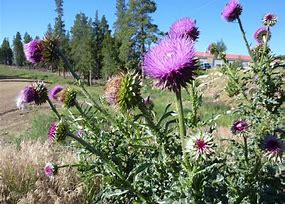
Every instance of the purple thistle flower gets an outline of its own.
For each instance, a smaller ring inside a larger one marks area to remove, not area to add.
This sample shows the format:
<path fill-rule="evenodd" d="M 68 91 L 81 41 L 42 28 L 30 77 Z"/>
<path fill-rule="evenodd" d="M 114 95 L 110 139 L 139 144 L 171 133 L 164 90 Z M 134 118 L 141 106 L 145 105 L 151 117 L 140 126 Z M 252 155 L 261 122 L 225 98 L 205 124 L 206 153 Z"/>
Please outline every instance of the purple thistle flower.
<path fill-rule="evenodd" d="M 196 21 L 189 18 L 183 18 L 177 21 L 173 24 L 172 25 L 169 32 L 169 36 L 170 38 L 174 38 L 189 37 L 191 40 L 196 41 L 198 38 L 200 33 L 197 27 L 196 26 Z"/>
<path fill-rule="evenodd" d="M 278 138 L 274 135 L 267 135 L 263 140 L 261 144 L 262 149 L 266 152 L 266 155 L 268 155 L 270 159 L 275 157 L 276 158 L 280 157 L 281 159 L 285 146 L 282 140 Z"/>
<path fill-rule="evenodd" d="M 48 135 L 49 140 L 52 142 L 54 142 L 56 138 L 56 134 L 58 126 L 59 125 L 55 122 L 51 123 L 51 124 L 49 128 Z"/>
<path fill-rule="evenodd" d="M 239 121 L 235 121 L 232 126 L 231 129 L 232 133 L 235 134 L 246 132 L 248 130 L 249 126 L 247 122 L 243 120 L 237 120 Z"/>
<path fill-rule="evenodd" d="M 52 88 L 49 92 L 49 98 L 55 100 L 57 100 L 57 94 L 63 90 L 63 87 L 59 86 L 61 85 L 56 85 L 56 86 Z"/>
<path fill-rule="evenodd" d="M 265 15 L 262 20 L 263 21 L 263 25 L 268 26 L 274 26 L 277 22 L 278 19 L 277 16 L 273 15 L 275 14 L 269 13 Z"/>
<path fill-rule="evenodd" d="M 230 0 L 230 2 L 226 4 L 222 13 L 222 16 L 226 21 L 231 22 L 236 21 L 234 20 L 238 19 L 242 12 L 242 7 L 238 0 Z"/>
<path fill-rule="evenodd" d="M 254 38 L 258 43 L 263 44 L 265 39 L 264 39 L 266 36 L 268 31 L 268 39 L 266 40 L 270 40 L 271 36 L 271 32 L 265 27 L 260 27 L 262 28 L 257 29 L 255 33 L 254 34 Z"/>
<path fill-rule="evenodd" d="M 57 169 L 56 165 L 51 164 L 53 163 L 48 162 L 45 166 L 44 168 L 44 172 L 47 177 L 51 177 L 56 174 Z"/>
<path fill-rule="evenodd" d="M 31 86 L 26 86 L 22 91 L 21 89 L 19 96 L 17 97 L 16 104 L 19 109 L 23 109 L 24 108 L 25 104 L 30 103 L 34 101 L 36 96 L 36 92 L 34 88 Z"/>
<path fill-rule="evenodd" d="M 170 90 L 177 91 L 181 89 L 181 86 L 186 87 L 187 83 L 191 81 L 194 76 L 194 72 L 197 68 L 197 61 L 195 57 L 194 42 L 186 38 L 167 38 L 160 41 L 159 44 L 154 47 L 148 51 L 144 57 L 143 68 L 146 75 L 154 79 L 157 79 L 158 81 L 157 85 L 163 88 L 166 88 Z"/>
<path fill-rule="evenodd" d="M 32 40 L 32 41 L 24 45 L 24 52 L 27 60 L 32 63 L 39 63 L 42 59 L 42 42 L 39 40 Z"/>

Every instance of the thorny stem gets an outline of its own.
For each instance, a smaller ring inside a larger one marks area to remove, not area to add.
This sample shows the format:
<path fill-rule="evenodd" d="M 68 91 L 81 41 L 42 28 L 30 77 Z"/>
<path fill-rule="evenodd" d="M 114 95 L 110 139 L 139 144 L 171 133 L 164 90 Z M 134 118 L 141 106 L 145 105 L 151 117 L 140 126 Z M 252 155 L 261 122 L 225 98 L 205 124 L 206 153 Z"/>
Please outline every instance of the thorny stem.
<path fill-rule="evenodd" d="M 180 136 L 182 148 L 183 158 L 186 158 L 185 151 L 185 144 L 186 130 L 184 117 L 182 101 L 181 93 L 181 89 L 177 90 L 179 91 L 175 91 L 176 97 L 176 103 L 178 115 L 179 129 Z"/>
<path fill-rule="evenodd" d="M 244 145 L 244 154 L 246 163 L 248 164 L 248 149 L 247 140 L 246 136 L 243 135 Z"/>
<path fill-rule="evenodd" d="M 60 121 L 61 117 L 56 108 L 53 104 L 49 98 L 47 98 L 47 100 L 52 110 L 57 116 Z"/>
<path fill-rule="evenodd" d="M 141 193 L 136 191 L 132 185 L 124 176 L 115 164 L 105 155 L 100 152 L 87 142 L 81 138 L 76 136 L 71 133 L 70 133 L 67 135 L 74 139 L 82 145 L 89 151 L 99 157 L 110 169 L 111 170 L 116 174 L 125 185 L 127 188 L 129 190 L 136 194 L 144 203 L 151 203 L 151 201 L 143 196 Z"/>
<path fill-rule="evenodd" d="M 240 18 L 238 16 L 237 20 L 238 20 L 239 27 L 242 33 L 243 39 L 246 45 L 246 47 L 250 56 L 254 63 L 254 64 L 256 68 L 256 62 L 253 54 L 250 48 L 250 46 L 246 37 L 246 34 L 244 29 Z"/>

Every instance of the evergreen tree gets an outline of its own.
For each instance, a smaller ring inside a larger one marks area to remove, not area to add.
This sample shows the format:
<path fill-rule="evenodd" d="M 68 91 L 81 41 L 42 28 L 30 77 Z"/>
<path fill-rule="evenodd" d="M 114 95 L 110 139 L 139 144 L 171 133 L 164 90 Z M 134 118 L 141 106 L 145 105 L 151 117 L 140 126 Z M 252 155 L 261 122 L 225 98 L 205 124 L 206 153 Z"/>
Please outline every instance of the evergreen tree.
<path fill-rule="evenodd" d="M 102 45 L 103 66 L 102 69 L 102 76 L 106 79 L 110 76 L 119 71 L 119 65 L 118 52 L 118 48 L 115 40 L 111 35 L 110 31 L 109 31 L 105 34 L 104 39 Z"/>
<path fill-rule="evenodd" d="M 114 24 L 115 31 L 114 36 L 115 34 L 115 38 L 118 43 L 120 66 L 121 68 L 130 69 L 135 67 L 137 63 L 137 60 L 135 54 L 133 50 L 134 43 L 132 40 L 133 35 L 135 34 L 135 29 L 137 28 L 132 27 L 131 22 L 132 15 L 130 15 L 124 0 L 117 0 L 116 9 L 117 9 L 116 13 L 117 19 Z"/>
<path fill-rule="evenodd" d="M 94 67 L 95 61 L 92 54 L 93 54 L 92 43 L 93 40 L 92 23 L 85 14 L 81 13 L 77 14 L 74 23 L 73 27 L 71 29 L 71 50 L 72 58 L 74 62 L 75 68 L 78 71 L 83 75 L 84 79 L 87 79 L 89 84 L 91 84 L 93 67 Z"/>
<path fill-rule="evenodd" d="M 140 60 L 142 60 L 142 57 L 146 50 L 146 45 L 157 41 L 157 36 L 159 33 L 157 25 L 152 23 L 152 18 L 149 16 L 156 11 L 156 5 L 154 1 L 152 0 L 130 0 L 129 5 L 129 15 L 131 15 L 132 22 L 131 25 L 136 28 L 136 31 L 133 37 L 133 38 L 135 42 L 135 51 L 139 57 Z M 144 76 L 143 72 L 142 75 Z"/>
<path fill-rule="evenodd" d="M 26 31 L 23 38 L 24 44 L 30 43 L 28 42 L 32 41 L 32 38 Z"/>
<path fill-rule="evenodd" d="M 143 55 L 146 50 L 146 46 L 157 40 L 157 36 L 159 33 L 157 27 L 157 25 L 153 24 L 150 15 L 156 11 L 156 5 L 154 1 L 150 0 L 129 0 L 128 5 L 125 5 L 125 1 L 121 0 L 117 0 L 117 9 L 116 13 L 117 19 L 114 25 L 115 29 L 115 34 L 116 40 L 120 43 L 119 52 L 119 58 L 123 66 L 128 69 L 133 68 L 137 68 L 141 59 Z"/>
<path fill-rule="evenodd" d="M 92 22 L 93 32 L 93 48 L 92 52 L 93 56 L 95 62 L 93 71 L 95 79 L 100 77 L 100 72 L 102 65 L 102 52 L 101 54 L 102 48 L 102 40 L 100 28 L 100 22 L 99 18 L 98 11 L 96 11 L 94 21 Z"/>
<path fill-rule="evenodd" d="M 55 10 L 57 14 L 57 18 L 56 16 L 55 20 L 54 33 L 55 35 L 60 37 L 62 40 L 65 36 L 65 26 L 64 22 L 62 18 L 63 18 L 63 0 L 55 0 L 56 5 L 56 9 Z"/>
<path fill-rule="evenodd" d="M 16 35 L 13 40 L 13 46 L 14 56 L 15 64 L 18 66 L 23 66 L 23 64 L 25 60 L 25 55 L 24 53 L 22 40 L 21 36 L 19 32 L 17 32 Z"/>
<path fill-rule="evenodd" d="M 52 36 L 54 32 L 54 30 L 52 28 L 51 24 L 49 23 L 47 27 L 47 32 L 46 30 L 45 36 Z"/>
<path fill-rule="evenodd" d="M 0 49 L 0 63 L 7 65 L 11 65 L 13 60 L 13 52 L 10 46 L 9 40 L 6 38 L 4 38 Z"/>

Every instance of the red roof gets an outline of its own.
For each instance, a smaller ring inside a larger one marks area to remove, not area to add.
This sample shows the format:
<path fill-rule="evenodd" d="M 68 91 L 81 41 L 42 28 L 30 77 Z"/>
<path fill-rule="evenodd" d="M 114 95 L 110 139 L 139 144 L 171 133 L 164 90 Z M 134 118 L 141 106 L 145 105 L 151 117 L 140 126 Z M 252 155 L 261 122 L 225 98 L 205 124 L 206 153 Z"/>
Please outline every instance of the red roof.
<path fill-rule="evenodd" d="M 229 60 L 236 60 L 247 61 L 251 61 L 251 57 L 246 55 L 229 54 L 228 54 L 226 54 L 226 58 Z M 196 56 L 200 58 L 209 58 L 214 56 L 207 52 L 196 52 Z"/>

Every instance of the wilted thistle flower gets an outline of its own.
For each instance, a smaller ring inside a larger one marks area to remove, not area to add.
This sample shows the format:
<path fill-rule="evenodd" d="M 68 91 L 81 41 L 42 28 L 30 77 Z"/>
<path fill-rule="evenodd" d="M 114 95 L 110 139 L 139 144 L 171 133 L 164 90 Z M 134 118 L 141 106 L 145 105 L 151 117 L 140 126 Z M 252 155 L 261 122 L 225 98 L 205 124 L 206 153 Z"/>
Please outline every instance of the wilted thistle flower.
<path fill-rule="evenodd" d="M 76 101 L 77 92 L 72 88 L 68 87 L 70 88 L 63 89 L 62 91 L 58 92 L 56 96 L 57 96 L 57 100 L 63 103 L 65 107 L 69 108 L 75 105 Z"/>
<path fill-rule="evenodd" d="M 230 0 L 230 2 L 226 4 L 222 13 L 222 16 L 226 21 L 231 22 L 232 22 L 238 19 L 242 12 L 242 7 L 238 0 Z"/>
<path fill-rule="evenodd" d="M 57 96 L 58 98 L 57 94 L 63 90 L 63 87 L 59 85 L 56 85 L 56 86 L 52 88 L 49 92 L 49 98 L 55 100 L 57 100 Z"/>
<path fill-rule="evenodd" d="M 163 88 L 167 88 L 176 92 L 187 85 L 194 77 L 194 72 L 198 67 L 197 59 L 195 57 L 194 42 L 186 38 L 166 38 L 157 45 L 148 51 L 144 57 L 143 68 L 146 75 L 154 79 L 157 79 L 158 81 L 157 85 Z"/>
<path fill-rule="evenodd" d="M 68 130 L 67 125 L 62 121 L 58 122 L 52 122 L 49 128 L 48 135 L 49 140 L 52 142 L 60 142 L 64 140 L 66 138 Z"/>
<path fill-rule="evenodd" d="M 32 41 L 24 45 L 24 52 L 27 60 L 32 63 L 38 63 L 42 61 L 42 56 L 43 58 L 42 52 L 43 48 L 42 45 L 42 41 L 40 40 L 32 40 Z"/>
<path fill-rule="evenodd" d="M 214 146 L 213 139 L 211 135 L 207 133 L 203 133 L 201 132 L 187 139 L 186 144 L 186 148 L 185 146 L 186 152 L 189 152 L 191 156 L 193 156 L 195 160 L 199 159 L 201 156 L 203 159 L 207 159 L 208 156 L 214 152 Z"/>
<path fill-rule="evenodd" d="M 274 26 L 277 22 L 278 19 L 277 16 L 273 15 L 275 14 L 269 13 L 265 15 L 262 20 L 263 24 L 263 25 L 268 26 Z"/>
<path fill-rule="evenodd" d="M 44 172 L 47 177 L 51 177 L 56 174 L 57 170 L 57 166 L 52 164 L 53 163 L 48 162 L 48 164 L 47 162 L 44 168 Z"/>
<path fill-rule="evenodd" d="M 36 105 L 40 105 L 46 102 L 48 98 L 48 92 L 46 87 L 44 83 L 45 82 L 35 82 L 34 84 L 33 82 L 33 87 L 35 91 L 36 95 L 35 94 L 35 98 L 34 100 Z"/>
<path fill-rule="evenodd" d="M 26 86 L 22 91 L 21 89 L 19 96 L 17 97 L 16 104 L 19 109 L 23 109 L 26 103 L 30 103 L 34 101 L 35 101 L 36 93 L 35 88 L 34 90 L 33 86 Z"/>
<path fill-rule="evenodd" d="M 282 140 L 278 138 L 274 135 L 267 135 L 263 140 L 261 144 L 262 149 L 265 151 L 267 156 L 269 156 L 270 159 L 274 158 L 278 160 L 279 159 L 281 159 L 285 146 Z"/>
<path fill-rule="evenodd" d="M 42 42 L 43 46 L 43 52 L 42 50 L 43 58 L 44 62 L 50 62 L 48 63 L 57 62 L 59 60 L 59 56 L 58 52 L 59 42 L 60 41 L 59 36 L 53 37 L 55 36 L 47 35 L 43 40 Z"/>
<path fill-rule="evenodd" d="M 176 38 L 187 37 L 194 41 L 195 41 L 198 39 L 199 35 L 200 31 L 199 33 L 198 27 L 196 27 L 196 21 L 189 18 L 183 18 L 177 21 L 173 24 L 172 25 L 169 32 L 169 37 L 172 38 Z"/>
<path fill-rule="evenodd" d="M 254 34 L 254 38 L 258 43 L 263 44 L 265 42 L 265 38 L 267 34 L 268 31 L 268 38 L 267 40 L 269 41 L 271 37 L 271 34 L 270 29 L 269 31 L 266 27 L 262 27 L 258 29 L 257 29 L 255 33 Z"/>
<path fill-rule="evenodd" d="M 125 74 L 119 74 L 114 76 L 107 81 L 104 93 L 104 96 L 109 104 L 124 111 L 129 110 L 142 103 L 143 98 L 142 100 L 140 93 L 141 87 L 141 79 L 139 75 L 135 73 L 129 73 Z"/>
<path fill-rule="evenodd" d="M 249 126 L 247 122 L 243 120 L 238 120 L 234 122 L 231 128 L 231 130 L 233 134 L 237 134 L 245 132 L 248 130 Z"/>

